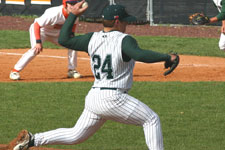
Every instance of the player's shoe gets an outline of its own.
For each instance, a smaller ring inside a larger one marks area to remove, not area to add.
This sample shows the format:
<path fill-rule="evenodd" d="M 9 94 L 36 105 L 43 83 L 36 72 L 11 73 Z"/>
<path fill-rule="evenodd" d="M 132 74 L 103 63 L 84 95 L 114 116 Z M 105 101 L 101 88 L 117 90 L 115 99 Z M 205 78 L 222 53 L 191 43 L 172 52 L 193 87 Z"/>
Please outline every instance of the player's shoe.
<path fill-rule="evenodd" d="M 11 78 L 9 79 L 15 80 L 19 80 L 20 78 L 20 76 L 19 72 L 11 71 L 9 77 Z"/>
<path fill-rule="evenodd" d="M 23 130 L 18 134 L 16 144 L 14 148 L 12 149 L 15 150 L 28 150 L 29 148 L 29 147 L 33 146 L 34 141 L 34 137 L 31 133 L 26 130 Z"/>
<path fill-rule="evenodd" d="M 75 70 L 69 70 L 68 73 L 68 78 L 81 78 L 81 74 Z"/>

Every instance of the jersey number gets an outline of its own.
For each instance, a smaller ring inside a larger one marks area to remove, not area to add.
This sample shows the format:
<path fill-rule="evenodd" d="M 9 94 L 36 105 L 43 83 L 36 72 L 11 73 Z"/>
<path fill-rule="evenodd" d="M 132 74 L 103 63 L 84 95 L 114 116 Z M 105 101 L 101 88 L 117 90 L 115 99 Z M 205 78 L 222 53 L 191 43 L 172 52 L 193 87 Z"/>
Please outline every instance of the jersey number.
<path fill-rule="evenodd" d="M 107 75 L 107 79 L 113 79 L 112 70 L 112 57 L 111 55 L 107 55 L 105 59 L 104 60 L 103 64 L 101 64 L 101 57 L 99 55 L 95 55 L 92 57 L 92 61 L 96 64 L 94 66 L 94 70 L 95 78 L 97 79 L 101 79 L 101 74 L 102 74 L 106 73 Z"/>

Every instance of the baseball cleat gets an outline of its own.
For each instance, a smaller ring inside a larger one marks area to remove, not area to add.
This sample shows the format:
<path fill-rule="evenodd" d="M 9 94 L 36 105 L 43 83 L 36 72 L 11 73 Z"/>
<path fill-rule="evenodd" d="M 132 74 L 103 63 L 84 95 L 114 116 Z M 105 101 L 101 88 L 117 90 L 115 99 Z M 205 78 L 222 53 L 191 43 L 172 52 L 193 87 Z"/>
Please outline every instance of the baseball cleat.
<path fill-rule="evenodd" d="M 75 70 L 69 70 L 68 73 L 68 78 L 81 78 L 81 74 Z"/>
<path fill-rule="evenodd" d="M 10 77 L 9 75 L 10 79 L 15 80 L 19 80 L 20 79 L 20 75 L 19 72 L 17 72 L 11 71 L 10 73 Z"/>
<path fill-rule="evenodd" d="M 16 143 L 16 146 L 12 149 L 15 150 L 28 150 L 31 145 L 33 145 L 30 143 L 33 143 L 34 139 L 34 137 L 31 133 L 26 130 L 22 130 L 18 135 Z"/>

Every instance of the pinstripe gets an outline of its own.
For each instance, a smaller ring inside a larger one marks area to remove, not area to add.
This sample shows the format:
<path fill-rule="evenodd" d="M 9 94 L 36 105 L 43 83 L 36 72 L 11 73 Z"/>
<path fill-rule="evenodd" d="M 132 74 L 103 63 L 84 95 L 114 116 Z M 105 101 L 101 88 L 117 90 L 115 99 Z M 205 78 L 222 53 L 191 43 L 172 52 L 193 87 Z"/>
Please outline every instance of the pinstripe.
<path fill-rule="evenodd" d="M 130 60 L 129 62 L 123 62 L 121 46 L 123 38 L 127 35 L 117 31 L 116 31 L 106 33 L 102 32 L 94 33 L 89 43 L 88 52 L 91 58 L 91 66 L 93 74 L 96 76 L 93 88 L 88 93 L 85 99 L 85 107 L 83 112 L 73 128 L 55 130 L 35 135 L 35 144 L 36 146 L 48 144 L 77 144 L 83 142 L 96 132 L 107 120 L 112 120 L 121 123 L 142 126 L 144 132 L 146 143 L 149 149 L 150 150 L 163 150 L 163 140 L 159 116 L 146 105 L 137 99 L 123 92 L 128 90 L 132 87 L 133 77 L 134 60 Z M 107 88 L 117 88 L 117 90 L 109 89 L 101 89 L 102 87 Z M 113 79 L 111 76 L 107 76 L 112 72 Z M 112 59 L 107 61 L 106 58 Z M 106 56 L 113 56 L 109 57 Z"/>
<path fill-rule="evenodd" d="M 95 55 L 101 56 L 101 64 L 105 63 L 103 62 L 107 55 L 112 55 L 113 58 L 112 65 L 113 72 L 112 73 L 114 78 L 110 80 L 106 78 L 106 74 L 105 73 L 101 73 L 101 79 L 95 79 L 95 81 L 93 86 L 96 87 L 114 87 L 124 89 L 130 89 L 132 85 L 132 79 L 133 74 L 134 60 L 132 60 L 128 62 L 124 62 L 122 58 L 122 50 L 121 52 L 122 39 L 128 34 L 123 34 L 123 33 L 116 31 L 104 33 L 103 31 L 99 32 L 94 33 L 89 43 L 88 50 L 89 55 L 92 57 Z M 91 58 L 91 65 L 93 74 L 95 74 L 95 71 L 94 66 L 98 62 L 94 62 Z"/>
<path fill-rule="evenodd" d="M 88 98 L 90 97 L 86 97 L 86 108 L 90 110 L 91 111 L 96 112 L 98 115 L 107 120 L 111 120 L 127 124 L 131 124 L 141 126 L 143 126 L 146 139 L 146 142 L 150 150 L 151 149 L 158 149 L 162 150 L 163 148 L 163 144 L 161 127 L 159 118 L 157 114 L 153 111 L 146 105 L 138 100 L 132 97 L 127 94 L 121 93 L 118 91 L 106 90 L 102 91 L 98 89 L 93 89 L 89 92 L 89 96 L 93 98 L 91 99 Z M 92 102 L 98 103 L 97 105 L 93 105 Z"/>
<path fill-rule="evenodd" d="M 73 128 L 62 128 L 46 132 L 38 134 L 35 134 L 35 146 L 47 145 L 52 144 L 65 144 L 69 145 L 74 144 L 78 144 L 82 142 L 92 135 L 103 125 L 106 120 L 103 119 L 99 117 L 93 113 L 87 110 L 84 110 L 82 114 L 78 120 L 76 124 Z"/>

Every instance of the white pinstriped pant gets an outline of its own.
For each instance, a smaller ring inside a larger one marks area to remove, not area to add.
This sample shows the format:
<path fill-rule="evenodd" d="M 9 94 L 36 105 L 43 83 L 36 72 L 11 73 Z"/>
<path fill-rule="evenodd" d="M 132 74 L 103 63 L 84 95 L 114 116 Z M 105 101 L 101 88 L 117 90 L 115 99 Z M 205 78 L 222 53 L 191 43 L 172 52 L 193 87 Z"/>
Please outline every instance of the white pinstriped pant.
<path fill-rule="evenodd" d="M 30 39 L 31 49 L 30 49 L 25 53 L 23 55 L 15 65 L 14 68 L 15 69 L 18 71 L 22 71 L 28 64 L 30 62 L 31 62 L 36 55 L 35 50 L 36 40 L 34 32 L 34 27 L 33 23 L 30 27 L 29 31 L 30 35 Z M 68 49 L 68 69 L 71 70 L 76 69 L 77 65 L 77 52 L 73 50 Z M 44 41 L 48 41 L 53 43 L 57 45 L 59 45 L 58 42 L 58 37 L 48 36 L 43 32 L 41 30 L 41 35 L 42 43 L 44 43 Z"/>
<path fill-rule="evenodd" d="M 161 129 L 160 120 L 157 114 L 153 111 L 146 105 L 140 101 L 129 95 L 119 90 L 100 90 L 100 88 L 92 88 L 86 97 L 85 102 L 85 108 L 83 112 L 77 122 L 73 128 L 62 128 L 42 133 L 35 134 L 35 146 L 61 144 L 67 145 L 78 144 L 86 140 L 98 130 L 107 120 L 111 120 L 122 123 L 126 124 L 130 124 L 139 126 L 143 126 L 146 142 L 149 150 L 163 150 L 163 138 Z"/>

